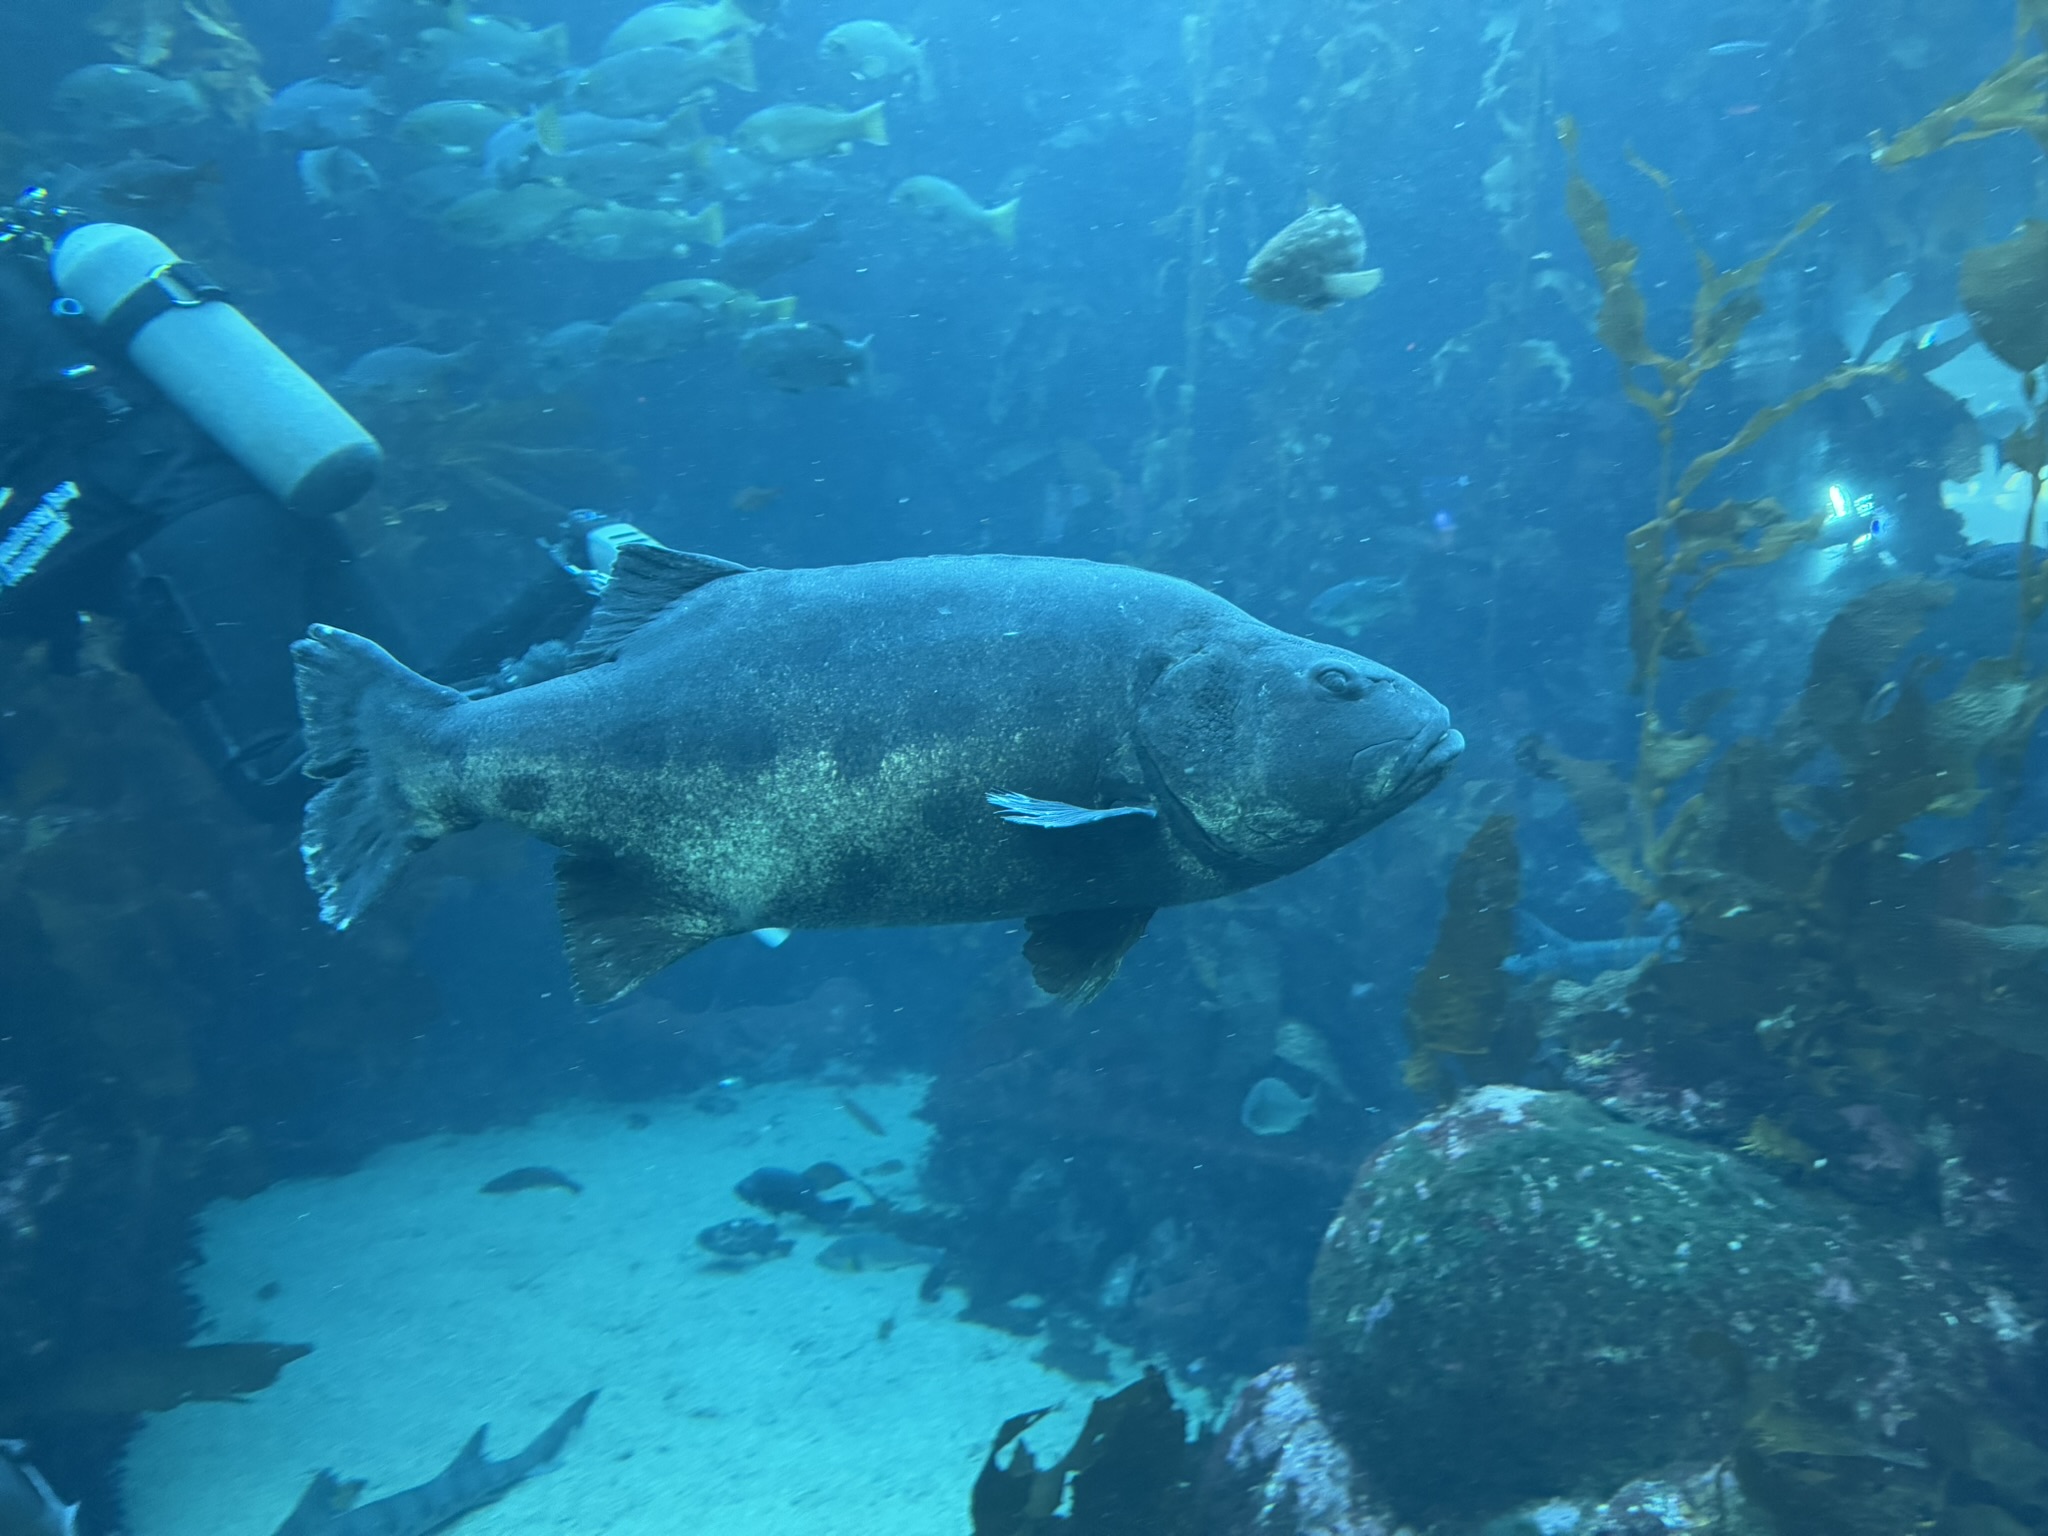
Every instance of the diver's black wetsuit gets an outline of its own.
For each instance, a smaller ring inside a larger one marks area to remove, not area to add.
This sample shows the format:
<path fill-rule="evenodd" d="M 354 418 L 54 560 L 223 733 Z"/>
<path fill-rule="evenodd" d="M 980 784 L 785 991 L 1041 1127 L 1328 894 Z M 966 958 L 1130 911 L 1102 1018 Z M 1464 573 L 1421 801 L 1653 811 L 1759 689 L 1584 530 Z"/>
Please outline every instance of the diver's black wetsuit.
<path fill-rule="evenodd" d="M 294 817 L 314 785 L 298 772 L 302 752 L 289 646 L 315 621 L 346 628 L 403 651 L 395 622 L 365 581 L 337 521 L 289 512 L 104 340 L 88 317 L 60 313 L 47 262 L 49 242 L 13 219 L 21 205 L 0 216 L 0 636 L 46 639 L 60 667 L 76 656 L 82 611 L 118 616 L 124 625 L 120 660 L 181 723 L 238 801 L 265 819 Z M 537 557 L 534 579 L 503 610 L 463 639 L 433 672 L 491 692 L 532 679 L 510 658 L 576 631 L 594 603 L 586 573 Z M 579 513 L 564 532 L 577 549 L 598 514 Z M 61 218 L 42 203 L 25 210 Z"/>
<path fill-rule="evenodd" d="M 91 320 L 58 314 L 46 263 L 26 245 L 0 248 L 0 636 L 46 639 L 59 666 L 76 654 L 81 611 L 118 615 L 124 622 L 121 659 L 183 724 L 224 781 L 251 810 L 270 817 L 292 814 L 302 799 L 289 645 L 315 619 L 393 639 L 391 621 L 358 581 L 348 547 L 333 520 L 290 514 L 123 359 L 100 347 Z"/>

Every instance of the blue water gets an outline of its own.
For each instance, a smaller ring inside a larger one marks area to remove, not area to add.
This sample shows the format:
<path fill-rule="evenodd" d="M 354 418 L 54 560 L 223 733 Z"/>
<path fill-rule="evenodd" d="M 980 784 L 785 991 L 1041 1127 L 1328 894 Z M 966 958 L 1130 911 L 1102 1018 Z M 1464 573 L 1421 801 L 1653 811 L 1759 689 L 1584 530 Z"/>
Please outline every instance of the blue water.
<path fill-rule="evenodd" d="M 953 1286 L 992 1314 L 1027 1293 L 1096 1336 L 1222 1390 L 1300 1345 L 1318 1238 L 1363 1156 L 1429 1105 L 1402 1069 L 1410 985 L 1433 947 L 1454 860 L 1490 813 L 1518 817 L 1521 906 L 1574 941 L 1637 935 L 1659 894 L 1614 881 L 1556 779 L 1529 771 L 1530 739 L 1629 769 L 1647 703 L 1630 689 L 1628 531 L 1655 514 L 1664 456 L 1592 325 L 1601 290 L 1571 218 L 1558 121 L 1575 120 L 1585 176 L 1637 244 L 1651 341 L 1681 351 L 1702 262 L 1724 273 L 1766 253 L 1817 204 L 1832 205 L 1757 284 L 1764 311 L 1678 419 L 1671 464 L 1726 443 L 1756 413 L 1897 336 L 1901 369 L 1822 396 L 1723 466 L 1692 503 L 1772 497 L 1796 520 L 1864 502 L 1870 538 L 1834 534 L 1711 586 L 1693 613 L 1708 650 L 1647 702 L 1675 723 L 1687 700 L 1725 687 L 1713 747 L 1773 733 L 1807 684 L 1813 645 L 1843 605 L 1891 580 L 1952 577 L 1971 546 L 2016 541 L 2017 523 L 1960 522 L 1942 489 L 2022 418 L 1978 420 L 1928 371 L 1961 350 L 1959 264 L 2039 210 L 2036 146 L 2014 133 L 1882 170 L 1872 150 L 2001 65 L 2013 42 L 2002 4 L 1647 7 L 1574 0 L 1464 7 L 1302 0 L 1100 6 L 794 0 L 728 34 L 753 50 L 758 90 L 715 84 L 658 135 L 682 171 L 622 191 L 626 207 L 831 228 L 809 256 L 764 281 L 847 378 L 768 376 L 741 356 L 768 317 L 695 319 L 671 355 L 542 374 L 534 344 L 569 323 L 608 325 L 656 285 L 707 274 L 716 248 L 606 261 L 577 248 L 568 204 L 521 239 L 466 243 L 415 178 L 437 165 L 463 193 L 490 187 L 481 158 L 400 142 L 399 115 L 462 90 L 415 62 L 437 6 L 374 5 L 351 46 L 312 0 L 28 4 L 0 16 L 0 176 L 74 191 L 85 215 L 139 223 L 215 275 L 266 334 L 354 409 L 387 453 L 381 485 L 336 521 L 389 623 L 375 638 L 422 671 L 581 551 L 580 508 L 745 567 L 815 567 L 936 554 L 1037 554 L 1139 566 L 1197 582 L 1276 628 L 1360 651 L 1428 688 L 1469 743 L 1449 781 L 1382 829 L 1279 883 L 1159 915 L 1102 1001 L 1072 1015 L 1045 1004 L 1018 960 L 1020 924 L 730 938 L 688 957 L 609 1012 L 576 1002 L 559 941 L 546 850 L 499 827 L 426 854 L 375 920 L 340 938 L 319 928 L 287 819 L 259 825 L 219 798 L 154 704 L 90 647 L 76 676 L 10 640 L 0 761 L 0 943 L 21 1014 L 0 1030 L 0 1236 L 1 1358 L 13 1365 L 187 1342 L 175 1273 L 195 1210 L 291 1176 L 341 1172 L 395 1140 L 508 1125 L 573 1102 L 676 1101 L 729 1086 L 930 1076 L 937 1141 L 922 1193 L 949 1214 Z M 2039 901 L 1982 894 L 2043 830 L 2038 775 L 2011 762 L 1998 794 L 1903 827 L 1884 857 L 1943 863 L 1942 918 L 2037 923 Z M 1239 280 L 1252 253 L 1307 209 L 1332 202 L 1359 216 L 1379 290 L 1313 314 L 1260 301 Z M 513 88 L 541 137 L 630 4 L 504 0 L 499 34 L 538 51 Z M 370 92 L 365 131 L 301 136 L 364 182 L 340 207 L 311 199 L 299 151 L 230 106 L 309 78 Z M 29 1433 L 59 1486 L 87 1493 L 87 1530 L 115 1530 L 108 1469 L 133 1415 L 70 1416 L 0 1396 L 0 1434 Z M 1967 577 L 1891 677 L 1957 681 L 1968 662 L 2012 650 L 2017 582 Z M 748 115 L 784 103 L 844 111 L 883 102 L 888 139 L 772 165 L 729 147 Z M 138 58 L 197 90 L 198 112 L 119 127 L 114 95 L 60 103 L 74 70 Z M 924 53 L 931 91 L 910 72 L 864 82 L 819 54 L 832 27 L 879 16 Z M 1015 245 L 891 204 L 910 175 L 953 181 L 973 211 L 1017 199 Z M 424 347 L 446 360 L 394 398 L 350 395 L 344 376 L 386 347 Z M 1836 741 L 1778 806 L 1794 839 L 1854 763 Z M 1349 634 L 1310 618 L 1316 596 L 1365 577 L 1401 584 Z M 1987 1109 L 1998 1170 L 2029 1206 L 2044 1186 L 2038 1149 Z M 1875 1091 L 1776 1056 L 1789 1101 L 1857 1104 Z M 94 182 L 145 155 L 198 182 L 122 202 Z M 781 1008 L 790 1048 L 663 1022 Z M 1246 1095 L 1274 1075 L 1312 1113 L 1255 1136 Z M 834 985 L 861 997 L 859 1028 L 803 1008 Z M 1898 1076 L 1917 1128 L 1961 1111 Z M 1520 1070 L 1546 1088 L 1572 1080 L 1555 1040 Z M 1105 1303 L 1143 1259 L 1155 1306 Z M 1920 1193 L 1848 1193 L 1937 1224 Z M 1679 1051 L 1687 1090 L 1736 1068 Z M 1674 939 L 1652 963 L 1711 953 L 1718 932 Z M 1746 1123 L 1687 1130 L 1731 1149 Z M 34 1168 L 91 1168 L 62 1190 Z M 557 191 L 545 152 L 524 187 Z"/>

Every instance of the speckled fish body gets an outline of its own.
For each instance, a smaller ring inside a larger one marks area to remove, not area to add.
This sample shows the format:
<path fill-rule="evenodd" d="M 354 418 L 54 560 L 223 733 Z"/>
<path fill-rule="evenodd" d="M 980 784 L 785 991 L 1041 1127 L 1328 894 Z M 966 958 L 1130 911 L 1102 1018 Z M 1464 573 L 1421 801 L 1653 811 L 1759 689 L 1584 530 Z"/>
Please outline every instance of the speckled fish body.
<path fill-rule="evenodd" d="M 588 998 L 611 998 L 705 941 L 752 930 L 1033 920 L 1027 954 L 1046 989 L 1077 1000 L 1099 991 L 1154 909 L 1245 889 L 1316 861 L 1428 792 L 1463 746 L 1441 705 L 1411 681 L 1361 656 L 1275 630 L 1200 587 L 1142 570 L 1073 560 L 1000 556 L 940 557 L 811 570 L 750 570 L 658 548 L 626 550 L 586 642 L 598 664 L 531 687 L 474 702 L 412 675 L 367 641 L 323 628 L 297 647 L 312 774 L 335 780 L 309 807 L 304 852 L 327 919 L 344 925 L 383 887 L 411 848 L 481 821 L 509 821 L 562 848 L 557 891 L 579 987 Z M 1015 825 L 987 803 L 995 791 L 1090 809 L 1146 808 L 1093 821 Z"/>

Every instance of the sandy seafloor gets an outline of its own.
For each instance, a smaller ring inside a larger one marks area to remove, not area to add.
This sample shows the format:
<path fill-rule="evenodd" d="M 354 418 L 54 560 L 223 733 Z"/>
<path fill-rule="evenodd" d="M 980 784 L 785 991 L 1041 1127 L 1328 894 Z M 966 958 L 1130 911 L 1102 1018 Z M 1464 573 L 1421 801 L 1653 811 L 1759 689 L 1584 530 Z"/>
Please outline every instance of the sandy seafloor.
<path fill-rule="evenodd" d="M 151 1418 L 133 1442 L 124 1472 L 132 1536 L 271 1536 L 320 1467 L 367 1481 L 365 1502 L 436 1475 L 479 1423 L 491 1424 L 490 1453 L 507 1456 L 588 1388 L 603 1393 L 557 1466 L 457 1526 L 460 1536 L 676 1536 L 956 1536 L 968 1528 L 969 1489 L 1000 1421 L 1023 1410 L 1064 1405 L 1028 1437 L 1043 1461 L 1066 1450 L 1097 1392 L 1031 1360 L 1043 1343 L 957 1321 L 961 1294 L 920 1302 L 921 1269 L 841 1274 L 813 1262 L 831 1235 L 783 1222 L 797 1252 L 737 1274 L 712 1270 L 693 1236 L 709 1224 L 754 1213 L 730 1191 L 754 1167 L 833 1160 L 856 1172 L 899 1158 L 912 1169 L 876 1185 L 909 1196 L 928 1127 L 910 1118 L 925 1085 L 916 1080 L 853 1090 L 889 1133 L 881 1139 L 857 1126 L 829 1085 L 780 1084 L 738 1090 L 736 1112 L 708 1114 L 688 1101 L 565 1108 L 521 1127 L 393 1145 L 345 1177 L 285 1183 L 207 1211 L 192 1286 L 206 1320 L 195 1342 L 261 1339 L 314 1344 L 272 1387 L 243 1403 L 196 1403 Z M 585 1188 L 484 1196 L 484 1182 L 525 1164 L 555 1167 Z"/>

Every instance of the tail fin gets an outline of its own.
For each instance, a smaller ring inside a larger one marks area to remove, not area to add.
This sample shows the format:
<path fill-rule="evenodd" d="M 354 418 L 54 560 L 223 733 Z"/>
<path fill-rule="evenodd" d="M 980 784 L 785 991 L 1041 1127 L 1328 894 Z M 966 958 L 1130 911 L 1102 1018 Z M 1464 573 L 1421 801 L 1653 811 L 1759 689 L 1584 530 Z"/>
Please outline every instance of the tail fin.
<path fill-rule="evenodd" d="M 297 691 L 307 748 L 306 775 L 331 781 L 307 805 L 300 848 L 309 883 L 319 898 L 322 921 L 344 930 L 390 882 L 409 855 L 432 842 L 447 829 L 439 820 L 426 818 L 409 802 L 391 759 L 393 749 L 421 736 L 430 717 L 464 701 L 462 695 L 413 673 L 371 641 L 339 629 L 316 625 L 293 647 Z"/>
<path fill-rule="evenodd" d="M 734 32 L 713 46 L 718 52 L 713 76 L 743 92 L 758 91 L 755 52 L 750 36 L 744 32 Z M 704 53 L 710 54 L 713 49 L 707 48 Z"/>
<path fill-rule="evenodd" d="M 856 112 L 854 127 L 859 139 L 880 146 L 887 146 L 889 142 L 883 101 L 878 101 Z"/>
<path fill-rule="evenodd" d="M 682 225 L 688 242 L 695 245 L 713 247 L 723 245 L 725 238 L 725 221 L 721 202 L 712 202 L 698 214 L 686 217 Z"/>
<path fill-rule="evenodd" d="M 1016 240 L 1016 227 L 1021 198 L 1014 197 L 988 211 L 989 229 L 1000 243 L 1006 247 L 1014 247 Z"/>

